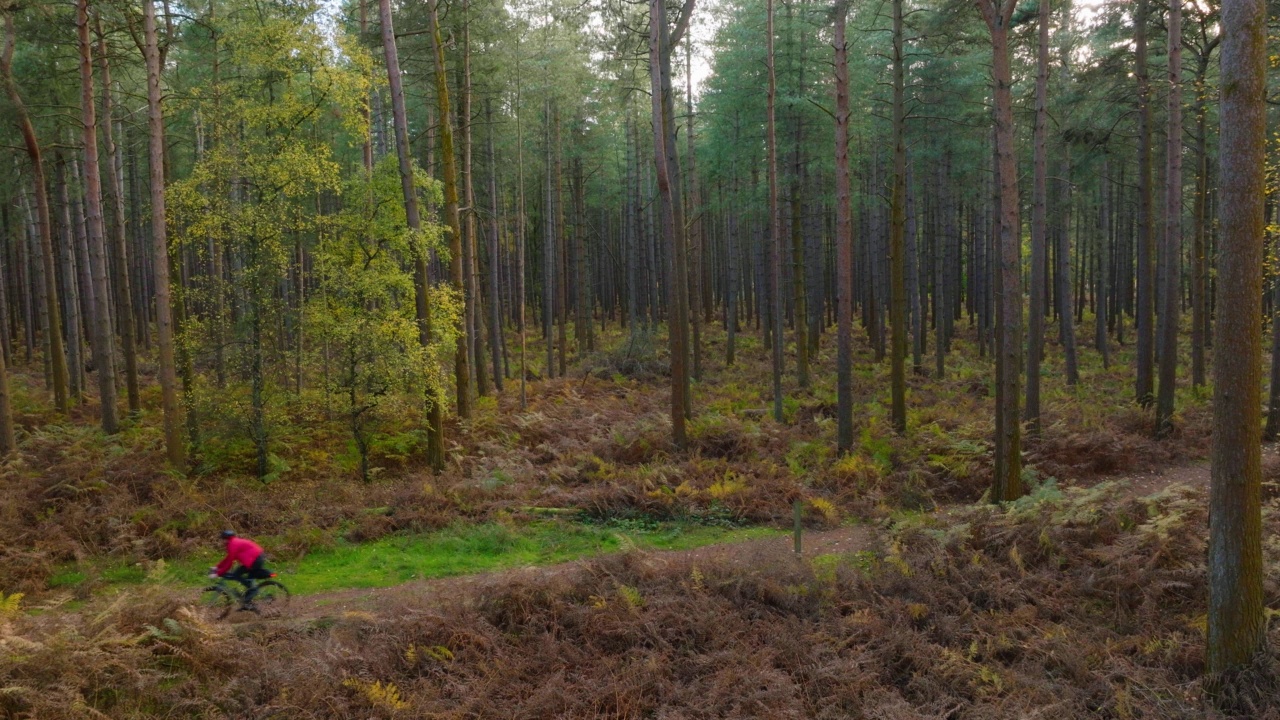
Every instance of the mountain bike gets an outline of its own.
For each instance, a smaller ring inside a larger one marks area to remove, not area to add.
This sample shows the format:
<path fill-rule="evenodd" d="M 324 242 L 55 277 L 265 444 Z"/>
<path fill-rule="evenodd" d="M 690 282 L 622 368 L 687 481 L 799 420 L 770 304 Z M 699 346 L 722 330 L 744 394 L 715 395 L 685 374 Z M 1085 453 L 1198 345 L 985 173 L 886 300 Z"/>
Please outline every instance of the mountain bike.
<path fill-rule="evenodd" d="M 291 594 L 287 587 L 276 579 L 276 574 L 272 573 L 269 579 L 259 581 L 251 579 L 251 587 L 256 588 L 252 603 L 246 603 L 245 598 L 247 592 L 225 578 L 218 577 L 213 584 L 203 588 L 200 595 L 200 606 L 206 609 L 218 619 L 225 619 L 234 611 L 248 611 L 264 617 L 275 617 L 289 602 Z"/>

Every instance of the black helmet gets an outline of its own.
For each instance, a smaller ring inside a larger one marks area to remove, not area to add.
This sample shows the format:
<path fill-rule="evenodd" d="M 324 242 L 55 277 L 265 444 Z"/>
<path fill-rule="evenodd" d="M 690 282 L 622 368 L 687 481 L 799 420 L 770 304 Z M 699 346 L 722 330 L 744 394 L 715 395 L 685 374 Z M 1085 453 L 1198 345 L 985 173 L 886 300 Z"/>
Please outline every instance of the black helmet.
<path fill-rule="evenodd" d="M 220 537 L 225 540 L 235 537 L 236 533 L 232 530 L 228 530 L 221 531 Z"/>

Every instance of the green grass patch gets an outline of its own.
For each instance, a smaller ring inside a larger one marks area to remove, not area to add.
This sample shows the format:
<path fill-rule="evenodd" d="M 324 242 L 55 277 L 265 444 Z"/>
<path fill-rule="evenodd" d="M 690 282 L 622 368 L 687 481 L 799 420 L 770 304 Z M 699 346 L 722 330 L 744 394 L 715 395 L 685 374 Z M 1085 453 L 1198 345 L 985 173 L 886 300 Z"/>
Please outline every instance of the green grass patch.
<path fill-rule="evenodd" d="M 389 536 L 370 543 L 337 543 L 332 547 L 312 552 L 298 560 L 268 563 L 295 594 L 311 594 L 343 589 L 386 587 L 414 580 L 469 574 L 515 567 L 547 565 L 636 548 L 666 550 L 681 550 L 712 544 L 779 535 L 782 531 L 764 527 L 732 528 L 681 523 L 624 522 L 593 525 L 552 519 L 521 525 L 494 523 L 456 526 L 433 533 Z M 194 587 L 202 582 L 207 568 L 219 559 L 214 553 L 202 553 L 148 569 L 138 564 L 111 563 L 94 566 L 84 563 L 62 567 L 49 584 L 62 589 L 71 588 L 96 575 L 107 587 L 120 587 L 153 581 Z M 270 554 L 270 539 L 262 541 Z"/>

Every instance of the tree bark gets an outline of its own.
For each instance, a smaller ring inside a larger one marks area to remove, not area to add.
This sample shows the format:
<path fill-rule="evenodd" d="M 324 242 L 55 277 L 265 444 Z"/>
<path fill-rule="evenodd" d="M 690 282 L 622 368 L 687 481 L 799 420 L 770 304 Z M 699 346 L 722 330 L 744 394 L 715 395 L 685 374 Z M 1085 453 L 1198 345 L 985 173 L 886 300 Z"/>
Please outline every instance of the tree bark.
<path fill-rule="evenodd" d="M 905 433 L 907 428 L 905 368 L 908 336 L 905 282 L 906 164 L 904 87 L 905 83 L 905 60 L 903 50 L 903 0 L 893 0 L 893 112 L 894 162 L 889 242 L 890 268 L 890 320 L 892 327 L 891 354 L 891 386 L 892 422 L 897 433 Z"/>
<path fill-rule="evenodd" d="M 516 50 L 515 95 L 513 105 L 513 112 L 516 120 L 517 180 L 517 236 L 515 241 L 517 254 L 516 293 L 518 308 L 518 328 L 520 343 L 520 410 L 527 410 L 527 374 L 526 305 L 526 246 L 523 150 L 523 140 L 521 116 L 521 83 L 519 38 L 516 39 Z"/>
<path fill-rule="evenodd" d="M 649 0 L 650 22 L 649 53 L 656 177 L 663 234 L 670 249 L 670 267 L 668 323 L 672 373 L 671 415 L 673 426 L 673 439 L 677 447 L 683 448 L 687 441 L 685 423 L 689 408 L 688 357 L 688 274 L 685 267 L 687 248 L 683 212 L 680 202 L 679 171 L 676 155 L 674 117 L 670 70 L 671 50 L 685 30 L 693 9 L 693 0 L 686 0 L 674 31 L 668 27 L 665 16 L 665 0 Z"/>
<path fill-rule="evenodd" d="M 1035 116 L 1033 134 L 1033 195 L 1032 202 L 1029 331 L 1027 346 L 1027 358 L 1024 418 L 1028 433 L 1035 435 L 1040 432 L 1040 383 L 1041 365 L 1044 346 L 1044 323 L 1046 312 L 1046 293 L 1045 280 L 1047 272 L 1046 211 L 1047 201 L 1047 101 L 1049 22 L 1049 0 L 1041 0 L 1039 4 L 1038 21 L 1037 72 L 1035 90 Z"/>
<path fill-rule="evenodd" d="M 84 150 L 85 160 L 84 184 L 90 269 L 92 277 L 94 313 L 92 353 L 98 377 L 101 422 L 104 433 L 113 434 L 118 431 L 117 399 L 115 378 L 114 345 L 102 202 L 101 177 L 97 139 L 97 127 L 92 56 L 92 45 L 90 40 L 88 0 L 77 0 L 77 22 Z"/>
<path fill-rule="evenodd" d="M 450 232 L 450 283 L 461 298 L 465 297 L 464 276 L 463 236 L 459 212 L 457 171 L 453 145 L 453 133 L 450 115 L 449 93 L 444 58 L 444 50 L 435 0 L 430 0 L 428 8 L 432 35 L 438 112 L 439 116 L 441 168 L 444 188 L 445 220 Z M 471 388 L 468 357 L 468 339 L 464 314 L 460 322 L 455 343 L 455 371 L 457 408 L 459 417 L 466 419 L 471 417 Z M 390 23 L 390 9 L 380 10 L 384 15 L 384 52 L 395 52 L 394 36 L 388 45 L 386 28 Z M 396 85 L 401 85 L 398 71 L 391 81 Z M 402 163 L 409 159 L 406 135 L 406 155 Z M 443 447 L 438 458 L 443 464 Z M 388 1 L 380 0 L 380 6 Z"/>
<path fill-rule="evenodd" d="M 848 149 L 850 117 L 850 107 L 846 32 L 848 0 L 841 0 L 836 6 L 834 14 L 835 24 L 834 52 L 836 108 L 835 131 L 837 280 L 838 329 L 837 333 L 837 445 L 840 452 L 847 453 L 854 448 L 852 373 L 853 307 L 853 238 L 851 196 L 851 178 Z"/>
<path fill-rule="evenodd" d="M 1135 18 L 1135 74 L 1138 92 L 1138 154 L 1137 273 L 1136 362 L 1136 401 L 1145 407 L 1152 403 L 1154 364 L 1154 277 L 1152 238 L 1153 209 L 1151 163 L 1150 87 L 1147 66 L 1147 42 L 1148 0 L 1138 0 Z"/>
<path fill-rule="evenodd" d="M 1181 87 L 1182 57 L 1182 27 L 1181 0 L 1171 0 L 1168 18 L 1168 69 L 1169 87 L 1166 162 L 1165 225 L 1160 255 L 1161 303 L 1161 330 L 1159 360 L 1159 381 L 1156 408 L 1157 435 L 1166 436 L 1171 432 L 1175 401 L 1176 373 L 1178 355 L 1177 340 L 1180 306 L 1180 265 L 1182 222 L 1182 110 Z"/>
<path fill-rule="evenodd" d="M 1001 0 L 999 8 L 990 0 L 976 0 L 989 29 L 993 48 L 992 78 L 995 85 L 995 122 L 996 150 L 1000 174 L 1000 191 L 996 320 L 996 416 L 995 471 L 990 499 L 995 503 L 1016 499 L 1025 493 L 1021 475 L 1021 430 L 1019 414 L 1019 379 L 1022 351 L 1021 343 L 1022 313 L 1020 259 L 1020 225 L 1018 217 L 1018 183 L 1015 152 L 1011 88 L 1012 82 L 1008 39 L 1009 25 L 1017 0 Z"/>
<path fill-rule="evenodd" d="M 161 69 L 160 52 L 157 39 L 153 0 L 143 0 L 145 47 L 147 75 L 150 177 L 152 216 L 153 267 L 156 320 L 158 334 L 159 376 L 161 386 L 166 450 L 170 465 L 177 470 L 185 465 L 185 452 L 181 432 L 182 426 L 177 391 L 173 317 L 171 305 L 166 215 L 164 154 L 165 147 L 160 80 Z"/>
<path fill-rule="evenodd" d="M 1231 685 L 1235 671 L 1247 667 L 1265 644 L 1266 621 L 1263 600 L 1260 419 L 1262 247 L 1265 228 L 1266 68 L 1267 54 L 1264 0 L 1225 0 L 1222 4 L 1221 94 L 1219 238 L 1218 288 L 1220 313 L 1214 328 L 1214 439 L 1211 458 L 1210 517 L 1208 560 L 1209 604 L 1207 630 L 1207 672 L 1216 676 L 1214 684 Z"/>
<path fill-rule="evenodd" d="M 391 94 L 394 130 L 403 197 L 409 229 L 415 233 L 422 230 L 414 180 L 403 91 L 390 0 L 379 0 L 384 55 Z M 430 5 L 431 27 L 435 48 L 437 90 L 442 94 L 440 112 L 443 143 L 442 151 L 446 170 L 446 212 L 452 230 L 451 245 L 460 243 L 456 184 L 453 180 L 453 158 L 448 116 L 447 88 L 444 87 L 442 47 L 434 0 Z M 415 301 L 420 341 L 425 348 L 434 340 L 429 305 L 430 300 L 425 249 L 415 255 Z M 426 401 L 428 414 L 428 462 L 437 473 L 444 468 L 443 398 L 432 389 L 428 389 Z M 459 379 L 459 402 L 468 397 L 465 391 L 465 346 L 457 346 L 463 375 Z M 452 259 L 454 289 L 460 290 L 460 259 L 455 254 Z"/>
<path fill-rule="evenodd" d="M 1098 211 L 1096 245 L 1098 249 L 1096 264 L 1095 302 L 1096 306 L 1094 344 L 1101 357 L 1104 369 L 1109 369 L 1110 361 L 1107 332 L 1109 313 L 1109 298 L 1112 282 L 1110 277 L 1111 271 L 1109 232 L 1111 223 L 1108 186 L 1110 176 L 1107 159 L 1104 155 L 1099 175 L 1100 185 L 1098 196 Z"/>
<path fill-rule="evenodd" d="M 1211 53 L 1218 41 L 1219 36 L 1214 38 L 1198 59 L 1195 88 L 1196 98 L 1194 111 L 1197 123 L 1196 144 L 1196 193 L 1194 203 L 1191 297 L 1192 321 L 1192 387 L 1203 387 L 1206 379 L 1205 353 L 1207 308 L 1206 291 L 1208 269 L 1206 260 L 1207 208 L 1209 187 L 1207 137 L 1208 133 L 1206 103 L 1208 90 L 1205 81 Z"/>
<path fill-rule="evenodd" d="M 1059 218 L 1055 236 L 1055 259 L 1056 269 L 1054 275 L 1058 296 L 1062 304 L 1062 310 L 1059 314 L 1059 335 L 1063 349 L 1066 384 L 1071 387 L 1079 383 L 1079 376 L 1075 328 L 1074 297 L 1078 296 L 1082 304 L 1085 294 L 1082 289 L 1073 295 L 1071 268 L 1072 197 L 1070 145 L 1063 143 L 1063 158 L 1060 171 Z M 1082 264 L 1079 274 L 1082 281 L 1085 275 Z"/>
<path fill-rule="evenodd" d="M 485 98 L 485 114 L 488 127 L 487 144 L 487 151 L 489 163 L 489 186 L 491 221 L 489 243 L 490 319 L 490 350 L 494 385 L 499 394 L 503 389 L 503 375 L 501 367 L 501 354 L 502 344 L 500 340 L 501 316 L 501 304 L 499 300 L 499 235 L 500 219 L 498 201 L 496 155 L 494 148 L 494 129 L 491 98 Z"/>
<path fill-rule="evenodd" d="M 477 225 L 478 214 L 475 202 L 472 119 L 471 107 L 472 95 L 470 64 L 469 20 L 470 0 L 463 0 L 461 9 L 463 14 L 461 47 L 462 61 L 459 71 L 459 104 L 457 114 L 462 146 L 462 165 L 461 182 L 462 198 L 466 211 L 462 218 L 463 228 L 464 303 L 468 372 L 473 379 L 475 392 L 479 395 L 487 395 L 487 381 L 483 357 L 483 341 L 481 303 L 481 292 L 478 269 Z"/>
<path fill-rule="evenodd" d="M 84 362 L 81 355 L 84 350 L 83 334 L 85 325 L 81 313 L 83 308 L 80 282 L 76 265 L 78 245 L 76 215 L 72 210 L 73 204 L 66 177 L 66 161 L 56 152 L 54 164 L 54 185 L 61 216 L 59 226 L 60 239 L 58 256 L 61 281 L 59 296 L 63 302 L 62 308 L 66 332 L 65 345 L 67 353 L 69 402 L 80 405 L 84 400 Z"/>
<path fill-rule="evenodd" d="M 112 221 L 108 228 L 112 253 L 112 270 L 115 292 L 117 327 L 120 337 L 128 407 L 131 413 L 141 412 L 138 376 L 136 336 L 132 307 L 133 290 L 131 286 L 128 268 L 128 252 L 126 240 L 126 217 L 121 172 L 120 151 L 114 140 L 112 116 L 113 100 L 106 38 L 99 21 L 97 29 L 98 39 L 98 56 L 102 87 L 102 128 L 106 157 L 104 177 L 107 187 L 107 198 L 112 208 Z"/>
<path fill-rule="evenodd" d="M 777 88 L 774 43 L 774 0 L 767 0 L 766 59 L 768 78 L 766 136 L 770 234 L 771 302 L 771 313 L 770 322 L 773 329 L 773 343 L 772 347 L 774 418 L 780 424 L 783 420 L 783 399 L 781 381 L 783 370 L 783 341 L 782 330 L 783 320 L 782 283 L 781 220 L 779 202 L 776 127 L 775 115 Z"/>
<path fill-rule="evenodd" d="M 555 378 L 554 338 L 553 330 L 555 303 L 554 299 L 555 271 L 555 246 L 554 197 L 552 186 L 551 102 L 549 98 L 544 98 L 544 143 L 543 162 L 544 198 L 542 211 L 543 231 L 543 252 L 542 323 L 546 354 L 546 364 L 545 373 L 547 378 Z"/>
<path fill-rule="evenodd" d="M 688 219 L 688 252 L 692 259 L 692 268 L 687 292 L 692 298 L 688 312 L 691 323 L 691 333 L 692 379 L 698 380 L 702 379 L 702 329 L 703 319 L 710 320 L 709 306 L 703 302 L 703 264 L 706 258 L 704 231 L 702 220 L 702 204 L 696 168 L 695 126 L 694 100 L 692 94 L 692 72 L 686 71 L 686 85 L 688 118 L 687 148 L 688 168 L 687 208 L 685 215 Z M 686 36 L 686 68 L 692 68 L 692 34 Z"/>

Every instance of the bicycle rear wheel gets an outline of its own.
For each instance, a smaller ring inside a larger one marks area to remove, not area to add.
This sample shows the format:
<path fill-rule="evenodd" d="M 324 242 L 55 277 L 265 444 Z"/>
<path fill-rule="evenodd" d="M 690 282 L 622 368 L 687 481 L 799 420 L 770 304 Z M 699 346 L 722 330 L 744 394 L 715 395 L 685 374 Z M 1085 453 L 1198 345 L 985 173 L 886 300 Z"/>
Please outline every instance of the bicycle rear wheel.
<path fill-rule="evenodd" d="M 259 583 L 253 598 L 253 603 L 262 616 L 273 616 L 278 614 L 288 605 L 291 598 L 291 592 L 281 583 L 274 580 L 267 580 Z"/>
<path fill-rule="evenodd" d="M 225 588 L 214 585 L 204 588 L 200 596 L 199 606 L 211 616 L 217 619 L 225 619 L 237 604 L 237 600 L 230 591 Z"/>

